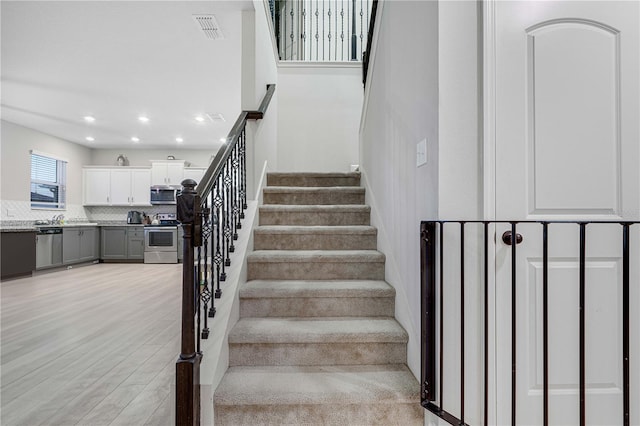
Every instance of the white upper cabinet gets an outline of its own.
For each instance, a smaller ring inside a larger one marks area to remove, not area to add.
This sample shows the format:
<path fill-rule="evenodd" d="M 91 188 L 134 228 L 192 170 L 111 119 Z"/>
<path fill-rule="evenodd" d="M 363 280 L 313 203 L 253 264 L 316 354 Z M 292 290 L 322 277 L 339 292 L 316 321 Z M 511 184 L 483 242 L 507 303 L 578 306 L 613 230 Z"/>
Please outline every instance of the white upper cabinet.
<path fill-rule="evenodd" d="M 185 168 L 184 171 L 184 179 L 190 179 L 194 180 L 197 184 L 200 184 L 206 170 L 207 169 L 201 168 Z"/>
<path fill-rule="evenodd" d="M 131 172 L 131 205 L 150 205 L 151 169 L 133 169 Z"/>
<path fill-rule="evenodd" d="M 110 169 L 95 169 L 83 169 L 83 204 L 95 206 L 102 205 L 111 205 L 110 184 Z"/>
<path fill-rule="evenodd" d="M 175 186 L 180 186 L 182 181 L 184 178 L 184 172 L 185 162 L 181 160 L 168 160 L 166 161 L 152 161 L 151 174 L 151 185 L 156 186 L 168 185 Z"/>
<path fill-rule="evenodd" d="M 114 206 L 146 206 L 150 205 L 151 170 L 147 168 L 84 168 L 83 173 L 84 200 L 83 204 L 89 206 L 107 205 Z"/>

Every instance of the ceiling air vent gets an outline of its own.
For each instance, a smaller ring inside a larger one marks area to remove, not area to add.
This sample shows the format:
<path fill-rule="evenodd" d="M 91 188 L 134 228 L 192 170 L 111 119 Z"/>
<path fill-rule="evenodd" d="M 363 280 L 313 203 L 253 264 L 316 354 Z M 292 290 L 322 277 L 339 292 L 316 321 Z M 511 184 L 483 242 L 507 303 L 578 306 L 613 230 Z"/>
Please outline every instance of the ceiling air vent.
<path fill-rule="evenodd" d="M 197 24 L 199 28 L 208 39 L 216 40 L 225 39 L 216 20 L 214 15 L 193 15 L 193 18 Z"/>
<path fill-rule="evenodd" d="M 206 113 L 206 115 L 209 119 L 210 121 L 215 122 L 226 122 L 226 120 L 222 114 L 220 113 Z"/>

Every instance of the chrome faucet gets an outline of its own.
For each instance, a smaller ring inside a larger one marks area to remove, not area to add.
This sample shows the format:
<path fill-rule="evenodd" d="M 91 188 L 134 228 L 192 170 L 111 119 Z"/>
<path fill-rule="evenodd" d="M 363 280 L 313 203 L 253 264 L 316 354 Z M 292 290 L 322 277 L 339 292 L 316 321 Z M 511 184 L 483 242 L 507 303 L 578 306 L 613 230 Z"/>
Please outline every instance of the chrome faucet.
<path fill-rule="evenodd" d="M 54 215 L 51 220 L 51 224 L 57 224 L 57 225 L 61 224 L 63 219 L 64 219 L 64 215 L 62 214 L 58 215 Z"/>

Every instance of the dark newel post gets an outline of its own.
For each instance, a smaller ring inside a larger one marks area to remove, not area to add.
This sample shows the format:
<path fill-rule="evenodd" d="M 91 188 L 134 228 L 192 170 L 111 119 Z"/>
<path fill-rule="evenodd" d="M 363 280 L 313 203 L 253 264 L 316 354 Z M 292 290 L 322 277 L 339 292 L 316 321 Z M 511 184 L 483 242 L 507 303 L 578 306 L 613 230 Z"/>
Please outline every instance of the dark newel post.
<path fill-rule="evenodd" d="M 176 412 L 175 425 L 180 426 L 192 426 L 200 424 L 200 363 L 202 355 L 196 352 L 195 339 L 195 305 L 194 301 L 196 296 L 195 287 L 194 264 L 194 243 L 197 238 L 195 232 L 200 229 L 198 222 L 199 201 L 195 189 L 195 181 L 188 179 L 182 182 L 183 188 L 181 195 L 177 197 L 177 218 L 181 222 L 184 232 L 183 257 L 183 286 L 181 352 L 176 364 Z"/>
<path fill-rule="evenodd" d="M 352 25 L 351 48 L 351 61 L 357 61 L 357 55 L 356 48 L 357 50 L 356 19 L 356 0 L 352 0 L 352 15 L 351 13 L 352 21 Z"/>

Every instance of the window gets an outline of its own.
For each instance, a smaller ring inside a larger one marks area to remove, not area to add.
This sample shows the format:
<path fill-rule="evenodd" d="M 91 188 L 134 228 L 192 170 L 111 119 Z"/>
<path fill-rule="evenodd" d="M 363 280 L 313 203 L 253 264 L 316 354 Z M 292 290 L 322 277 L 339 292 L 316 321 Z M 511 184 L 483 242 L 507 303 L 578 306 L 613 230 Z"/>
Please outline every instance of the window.
<path fill-rule="evenodd" d="M 31 192 L 30 197 L 32 209 L 65 209 L 66 205 L 66 168 L 67 162 L 44 154 L 31 152 Z"/>

